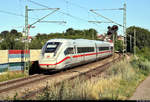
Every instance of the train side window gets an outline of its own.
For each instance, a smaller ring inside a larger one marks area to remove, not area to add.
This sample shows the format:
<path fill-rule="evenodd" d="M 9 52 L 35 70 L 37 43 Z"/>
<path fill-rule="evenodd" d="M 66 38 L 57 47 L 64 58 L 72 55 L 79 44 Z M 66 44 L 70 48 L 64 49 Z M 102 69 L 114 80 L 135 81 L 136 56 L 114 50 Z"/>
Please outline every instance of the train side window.
<path fill-rule="evenodd" d="M 78 53 L 85 53 L 90 52 L 94 52 L 94 47 L 78 47 L 77 50 Z"/>
<path fill-rule="evenodd" d="M 70 48 L 67 48 L 64 52 L 65 55 L 72 54 L 74 54 L 74 50 L 71 46 Z"/>
<path fill-rule="evenodd" d="M 108 50 L 109 50 L 109 47 L 99 47 L 99 51 Z"/>

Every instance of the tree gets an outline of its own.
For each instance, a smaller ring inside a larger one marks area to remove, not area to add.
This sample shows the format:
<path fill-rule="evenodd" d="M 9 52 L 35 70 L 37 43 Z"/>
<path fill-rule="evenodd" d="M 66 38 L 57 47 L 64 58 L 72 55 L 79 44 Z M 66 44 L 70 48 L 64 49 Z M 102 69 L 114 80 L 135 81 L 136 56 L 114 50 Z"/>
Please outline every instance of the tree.
<path fill-rule="evenodd" d="M 17 30 L 13 29 L 9 32 L 13 34 L 17 34 L 19 32 Z"/>
<path fill-rule="evenodd" d="M 1 32 L 0 36 L 1 34 L 1 38 L 5 39 L 1 42 L 1 49 L 5 50 L 8 49 L 23 49 L 24 48 L 23 43 L 18 39 L 23 35 L 21 33 L 14 29 L 13 29 L 9 32 L 10 31 L 5 31 Z"/>
<path fill-rule="evenodd" d="M 18 38 L 22 37 L 22 33 L 17 31 L 18 30 L 12 29 L 10 32 L 10 34 L 14 35 L 17 39 Z"/>
<path fill-rule="evenodd" d="M 73 28 L 68 28 L 66 31 L 66 35 L 75 35 L 74 30 Z"/>
<path fill-rule="evenodd" d="M 115 50 L 121 52 L 123 51 L 123 41 L 121 40 L 116 40 L 115 43 Z"/>
<path fill-rule="evenodd" d="M 89 33 L 88 33 L 92 40 L 93 39 L 97 39 L 97 31 L 95 29 L 91 28 L 89 29 Z"/>
<path fill-rule="evenodd" d="M 29 45 L 29 48 L 32 49 L 41 49 L 42 47 L 44 44 L 42 46 L 42 43 L 40 42 L 43 42 L 37 39 L 35 39 L 33 40 L 32 41 Z"/>
<path fill-rule="evenodd" d="M 132 26 L 128 28 L 127 29 L 127 51 L 130 51 L 130 34 L 132 38 L 132 53 L 134 49 L 133 50 L 134 44 L 134 28 L 136 31 L 136 46 L 140 49 L 142 49 L 144 47 L 150 47 L 150 31 L 146 29 L 139 27 Z"/>
<path fill-rule="evenodd" d="M 9 34 L 9 31 L 2 31 L 0 35 L 2 38 L 6 38 L 7 34 Z"/>

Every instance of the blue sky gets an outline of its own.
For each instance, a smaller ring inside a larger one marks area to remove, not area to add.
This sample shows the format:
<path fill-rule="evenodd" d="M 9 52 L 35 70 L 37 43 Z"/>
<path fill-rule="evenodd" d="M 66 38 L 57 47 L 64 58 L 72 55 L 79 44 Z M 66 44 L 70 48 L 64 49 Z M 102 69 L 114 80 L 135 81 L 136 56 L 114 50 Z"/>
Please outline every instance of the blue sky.
<path fill-rule="evenodd" d="M 88 21 L 96 21 L 94 20 L 101 21 L 108 21 L 100 17 L 89 11 L 91 9 L 105 9 L 122 8 L 125 1 L 127 5 L 127 27 L 135 25 L 136 26 L 142 27 L 147 29 L 150 30 L 150 26 L 149 22 L 150 16 L 150 0 L 31 0 L 49 7 L 54 8 L 60 8 L 60 10 L 56 12 L 44 19 L 42 20 L 47 21 L 64 21 L 68 22 L 66 24 L 52 23 L 38 23 L 34 24 L 35 28 L 30 29 L 30 35 L 34 37 L 37 33 L 41 33 L 62 32 L 71 27 L 75 29 L 81 29 L 79 30 L 93 28 L 97 30 L 99 35 L 107 31 L 107 27 L 114 25 L 110 23 L 104 23 L 98 24 L 88 23 Z M 16 29 L 21 32 L 23 30 L 22 26 L 24 26 L 25 22 L 24 17 L 14 15 L 5 13 L 3 11 L 14 13 L 18 15 L 24 15 L 25 13 L 25 5 L 28 5 L 29 9 L 38 9 L 45 8 L 30 2 L 30 0 L 1 0 L 0 7 L 0 32 L 6 30 Z M 120 10 L 116 11 L 108 11 L 100 10 L 96 12 L 98 13 L 109 18 L 118 23 L 121 24 L 123 23 L 123 11 Z M 35 11 L 29 12 L 29 24 L 31 24 L 37 20 L 30 18 L 40 18 L 53 11 L 43 10 L 45 11 Z M 119 30 L 119 34 L 122 34 L 122 29 L 120 26 Z M 67 13 L 74 17 L 67 16 L 63 13 Z"/>

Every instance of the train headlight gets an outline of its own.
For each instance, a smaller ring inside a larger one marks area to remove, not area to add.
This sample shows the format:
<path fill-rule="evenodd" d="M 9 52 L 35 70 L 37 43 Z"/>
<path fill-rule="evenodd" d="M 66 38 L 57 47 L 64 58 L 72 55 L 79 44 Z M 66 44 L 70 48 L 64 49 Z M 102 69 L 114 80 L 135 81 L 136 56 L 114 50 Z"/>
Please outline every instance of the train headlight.
<path fill-rule="evenodd" d="M 55 68 L 57 66 L 55 65 L 47 65 L 47 68 Z"/>

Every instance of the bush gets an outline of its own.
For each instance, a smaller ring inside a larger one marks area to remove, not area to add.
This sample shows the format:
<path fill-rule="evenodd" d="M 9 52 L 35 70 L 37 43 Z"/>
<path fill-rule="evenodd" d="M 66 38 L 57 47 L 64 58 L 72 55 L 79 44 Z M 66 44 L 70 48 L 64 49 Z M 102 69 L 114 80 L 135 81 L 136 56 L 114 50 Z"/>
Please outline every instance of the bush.
<path fill-rule="evenodd" d="M 150 64 L 148 60 L 144 60 L 144 62 L 142 58 L 138 58 L 140 59 L 135 60 L 137 59 L 134 59 L 130 62 L 133 67 L 134 68 L 138 70 L 138 73 L 141 73 L 147 76 L 150 72 Z"/>

